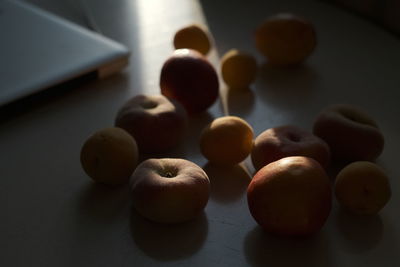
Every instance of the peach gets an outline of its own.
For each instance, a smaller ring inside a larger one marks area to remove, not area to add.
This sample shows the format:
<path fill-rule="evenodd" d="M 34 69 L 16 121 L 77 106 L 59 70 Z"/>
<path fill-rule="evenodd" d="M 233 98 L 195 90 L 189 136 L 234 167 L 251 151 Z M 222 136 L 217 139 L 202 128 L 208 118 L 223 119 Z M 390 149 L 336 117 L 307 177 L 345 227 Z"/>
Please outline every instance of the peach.
<path fill-rule="evenodd" d="M 252 163 L 257 171 L 266 165 L 272 162 L 288 156 L 304 156 L 313 158 L 320 163 L 323 167 L 328 167 L 330 160 L 330 150 L 325 141 L 309 132 L 299 127 L 291 125 L 287 125 L 268 129 L 263 132 L 255 139 L 253 148 L 251 154 Z"/>
<path fill-rule="evenodd" d="M 193 49 L 199 52 L 204 55 L 207 55 L 211 48 L 211 44 L 209 34 L 207 30 L 203 26 L 196 24 L 192 24 L 184 27 L 177 31 L 174 36 L 173 42 L 175 49 L 180 49 L 184 48 Z"/>
<path fill-rule="evenodd" d="M 314 134 L 326 141 L 330 147 L 333 157 L 346 161 L 353 161 L 364 160 L 371 161 L 375 159 L 382 153 L 384 146 L 384 138 L 375 121 L 364 111 L 360 108 L 352 105 L 342 104 L 336 104 L 328 107 L 321 111 L 314 123 L 313 130 Z"/>
<path fill-rule="evenodd" d="M 125 103 L 118 112 L 115 121 L 115 125 L 124 129 L 132 135 L 137 142 L 140 151 L 145 153 L 164 152 L 176 146 L 181 140 L 187 125 L 187 114 L 184 108 L 178 102 L 168 99 L 162 95 L 136 95 Z"/>
<path fill-rule="evenodd" d="M 335 192 L 336 198 L 341 205 L 342 206 L 353 213 L 365 215 L 373 215 L 378 213 L 387 203 L 391 197 L 391 192 L 389 180 L 383 169 L 382 169 L 376 164 L 366 161 L 358 161 L 350 164 L 340 171 L 335 182 Z"/>
<path fill-rule="evenodd" d="M 251 152 L 253 140 L 253 131 L 251 126 L 241 118 L 233 116 L 225 116 L 216 119 L 204 128 L 201 134 L 200 141 L 200 146 L 202 154 L 208 159 L 208 161 L 218 165 L 234 165 L 239 163 L 245 159 L 249 154 Z"/>
<path fill-rule="evenodd" d="M 255 40 L 257 49 L 267 58 L 268 62 L 274 65 L 278 65 L 285 66 L 298 64 L 304 61 L 314 50 L 316 46 L 316 34 L 312 23 L 298 16 L 291 14 L 276 14 L 278 15 L 271 16 L 258 27 L 255 34 Z"/>
<path fill-rule="evenodd" d="M 219 94 L 219 83 L 217 74 L 214 68 L 206 58 L 197 51 L 189 49 L 177 49 L 173 54 L 164 64 L 161 71 L 160 80 L 161 93 L 171 99 L 175 99 L 182 104 L 189 114 L 198 113 L 205 111 L 215 102 Z"/>
<path fill-rule="evenodd" d="M 123 129 L 111 127 L 103 129 L 96 132 L 87 139 L 82 147 L 80 154 L 80 158 L 81 164 L 85 172 L 95 181 L 101 183 L 113 185 L 126 183 L 134 170 L 138 162 L 138 149 L 135 141 L 133 137 Z"/>
<path fill-rule="evenodd" d="M 141 163 L 136 169 L 131 178 L 132 186 L 133 205 L 139 214 L 152 221 L 163 223 L 177 223 L 191 220 L 200 215 L 204 209 L 208 201 L 210 192 L 210 182 L 208 177 L 201 167 L 187 160 L 181 159 L 163 158 L 165 159 L 149 159 Z"/>
<path fill-rule="evenodd" d="M 330 214 L 332 202 L 332 196 L 330 182 L 328 177 L 324 170 L 318 162 L 310 158 L 297 156 L 280 159 L 265 166 L 255 174 L 248 188 L 247 195 L 249 209 L 252 216 L 261 227 L 267 231 L 274 234 L 289 236 L 306 236 L 318 232 L 322 227 Z"/>
<path fill-rule="evenodd" d="M 237 89 L 248 88 L 251 83 L 255 80 L 257 71 L 257 63 L 255 59 L 252 55 L 245 52 L 234 49 L 232 49 L 223 56 L 221 60 L 221 74 L 223 79 L 227 85 L 231 88 Z"/>

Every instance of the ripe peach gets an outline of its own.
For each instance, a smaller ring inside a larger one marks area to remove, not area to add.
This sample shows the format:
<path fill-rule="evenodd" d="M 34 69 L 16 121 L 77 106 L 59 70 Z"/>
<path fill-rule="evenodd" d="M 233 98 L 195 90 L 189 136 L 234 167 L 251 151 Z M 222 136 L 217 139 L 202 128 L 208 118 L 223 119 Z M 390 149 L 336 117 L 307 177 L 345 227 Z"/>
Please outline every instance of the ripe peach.
<path fill-rule="evenodd" d="M 333 157 L 347 161 L 351 161 L 366 160 L 371 161 L 375 159 L 382 153 L 384 146 L 384 138 L 375 121 L 364 111 L 358 107 L 352 105 L 336 104 L 328 107 L 321 111 L 314 123 L 313 130 L 314 134 L 326 141 L 330 147 Z"/>
<path fill-rule="evenodd" d="M 122 184 L 128 181 L 138 162 L 138 149 L 134 138 L 124 130 L 120 128 L 106 128 L 96 132 L 86 140 L 81 150 L 80 159 L 84 171 L 95 181 L 101 183 L 114 185 L 118 184 Z"/>
<path fill-rule="evenodd" d="M 167 99 L 164 95 L 136 95 L 125 103 L 121 108 L 118 113 L 115 120 L 115 125 L 124 129 L 132 135 L 137 142 L 140 151 L 145 153 L 164 152 L 178 144 L 182 138 L 187 124 L 187 115 L 185 110 L 177 101 Z"/>
<path fill-rule="evenodd" d="M 196 217 L 202 212 L 208 201 L 210 189 L 210 182 L 208 177 L 201 167 L 189 161 L 182 159 L 177 159 L 165 158 L 163 159 L 149 159 L 141 163 L 136 169 L 132 176 L 132 188 L 133 204 L 135 208 L 141 215 L 150 220 L 162 223 L 177 223 L 187 221 Z"/>
<path fill-rule="evenodd" d="M 298 156 L 287 157 L 271 163 L 264 167 L 255 174 L 248 188 L 247 194 L 248 200 L 248 204 L 251 214 L 258 224 L 266 230 L 266 231 L 280 235 L 297 236 L 304 236 L 312 234 L 320 230 L 330 214 L 332 198 L 330 182 L 328 176 L 318 162 L 310 158 Z"/>
<path fill-rule="evenodd" d="M 205 57 L 195 50 L 187 49 L 177 49 L 173 54 L 164 64 L 161 71 L 160 80 L 160 85 L 162 94 L 181 103 L 190 114 L 203 112 L 211 106 L 216 100 L 219 94 L 219 85 L 217 73 L 214 68 Z"/>
<path fill-rule="evenodd" d="M 216 119 L 203 129 L 200 140 L 200 146 L 202 154 L 212 163 L 223 165 L 234 165 L 239 163 L 247 157 L 251 151 L 253 142 L 253 131 L 251 126 L 241 118 L 233 116 L 224 116 Z"/>
<path fill-rule="evenodd" d="M 327 167 L 330 161 L 330 150 L 328 145 L 322 139 L 303 129 L 296 126 L 287 125 L 268 129 L 261 133 L 255 140 L 251 155 L 252 162 L 256 170 L 258 170 L 270 163 L 279 159 L 290 156 L 304 156 L 313 158 L 320 163 L 323 167 Z"/>

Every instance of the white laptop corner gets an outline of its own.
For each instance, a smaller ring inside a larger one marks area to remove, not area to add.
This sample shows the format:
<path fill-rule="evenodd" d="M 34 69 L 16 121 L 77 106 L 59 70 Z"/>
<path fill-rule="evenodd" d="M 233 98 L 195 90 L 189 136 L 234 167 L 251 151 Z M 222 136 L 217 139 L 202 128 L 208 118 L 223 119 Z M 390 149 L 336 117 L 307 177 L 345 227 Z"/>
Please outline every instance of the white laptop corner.
<path fill-rule="evenodd" d="M 3 35 L 0 44 L 0 106 L 56 85 L 92 72 L 96 72 L 98 77 L 102 78 L 119 71 L 128 64 L 129 52 L 126 47 L 114 41 L 24 2 L 4 0 L 0 0 L 0 31 Z"/>

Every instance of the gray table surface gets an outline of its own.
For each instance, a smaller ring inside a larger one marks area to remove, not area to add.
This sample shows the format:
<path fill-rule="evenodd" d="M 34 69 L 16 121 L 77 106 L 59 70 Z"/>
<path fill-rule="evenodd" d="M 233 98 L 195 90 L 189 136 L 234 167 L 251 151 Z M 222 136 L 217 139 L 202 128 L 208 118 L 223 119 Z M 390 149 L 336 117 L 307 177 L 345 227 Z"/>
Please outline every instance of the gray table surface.
<path fill-rule="evenodd" d="M 101 0 L 86 1 L 91 13 L 104 35 L 125 44 L 132 52 L 130 66 L 121 73 L 107 79 L 74 86 L 57 94 L 27 103 L 23 110 L 6 114 L 0 122 L 0 266 L 246 266 L 396 266 L 399 261 L 400 219 L 398 207 L 400 194 L 398 154 L 400 149 L 399 102 L 400 70 L 400 39 L 377 26 L 331 5 L 316 1 L 272 1 Z M 294 124 L 310 130 L 317 112 L 332 102 L 356 104 L 367 110 L 378 122 L 386 138 L 386 147 L 378 162 L 388 172 L 393 192 L 392 199 L 378 216 L 361 219 L 342 212 L 335 201 L 331 215 L 320 233 L 306 240 L 292 240 L 270 236 L 262 232 L 249 214 L 246 199 L 246 188 L 253 168 L 248 160 L 242 165 L 227 169 L 217 169 L 209 165 L 199 152 L 198 135 L 203 126 L 211 120 L 226 113 L 244 118 L 252 125 L 256 135 L 268 128 L 285 124 Z M 190 125 L 185 141 L 167 156 L 187 158 L 205 168 L 212 180 L 212 194 L 204 214 L 190 223 L 174 226 L 158 225 L 144 220 L 132 210 L 128 187 L 112 189 L 92 183 L 82 170 L 79 161 L 80 148 L 87 137 L 96 130 L 112 125 L 117 109 L 130 97 L 139 93 L 158 93 L 159 68 L 172 51 L 172 36 L 177 29 L 191 22 L 205 23 L 213 34 L 215 46 L 208 59 L 218 68 L 221 55 L 231 48 L 240 48 L 256 55 L 260 67 L 259 76 L 248 92 L 229 93 L 221 83 L 221 99 L 204 114 L 191 118 Z M 253 29 L 267 16 L 282 11 L 300 13 L 314 22 L 318 36 L 318 48 L 303 67 L 285 70 L 268 67 L 255 49 L 252 40 Z M 85 26 L 83 16 L 73 1 L 31 0 L 37 5 Z"/>

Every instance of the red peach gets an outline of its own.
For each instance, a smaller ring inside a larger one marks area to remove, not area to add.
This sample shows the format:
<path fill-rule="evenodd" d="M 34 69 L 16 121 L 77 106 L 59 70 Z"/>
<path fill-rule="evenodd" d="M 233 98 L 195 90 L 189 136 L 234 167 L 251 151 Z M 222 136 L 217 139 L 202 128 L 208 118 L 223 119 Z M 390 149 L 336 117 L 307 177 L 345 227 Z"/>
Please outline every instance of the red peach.
<path fill-rule="evenodd" d="M 136 169 L 131 178 L 132 186 L 133 205 L 140 214 L 150 220 L 162 223 L 175 223 L 187 221 L 193 219 L 201 213 L 208 202 L 210 189 L 210 182 L 208 177 L 201 167 L 187 160 L 166 158 L 167 159 L 149 159 L 141 163 Z"/>
<path fill-rule="evenodd" d="M 384 146 L 384 138 L 375 121 L 364 111 L 360 108 L 352 105 L 338 104 L 327 107 L 321 111 L 314 123 L 313 130 L 314 134 L 326 141 L 330 147 L 333 157 L 347 161 L 353 161 L 364 160 L 371 161 L 375 159 L 382 153 Z"/>
<path fill-rule="evenodd" d="M 115 125 L 124 129 L 134 137 L 141 153 L 164 152 L 177 145 L 182 138 L 187 124 L 187 115 L 185 110 L 177 101 L 167 99 L 164 95 L 136 95 L 125 103 L 119 111 L 115 120 Z"/>
<path fill-rule="evenodd" d="M 255 139 L 253 148 L 251 154 L 251 159 L 256 170 L 257 170 L 272 162 L 288 156 L 303 156 L 310 157 L 318 161 L 323 167 L 328 167 L 330 160 L 330 150 L 325 141 L 309 132 L 299 127 L 291 125 L 287 125 L 274 128 L 271 128 L 263 132 Z"/>

